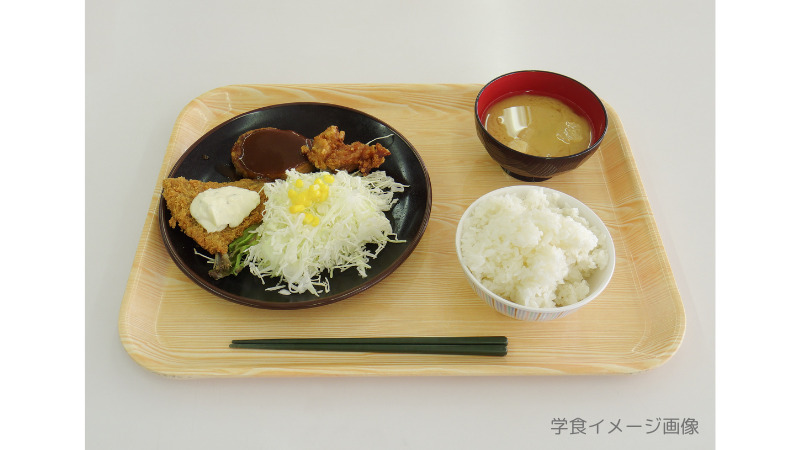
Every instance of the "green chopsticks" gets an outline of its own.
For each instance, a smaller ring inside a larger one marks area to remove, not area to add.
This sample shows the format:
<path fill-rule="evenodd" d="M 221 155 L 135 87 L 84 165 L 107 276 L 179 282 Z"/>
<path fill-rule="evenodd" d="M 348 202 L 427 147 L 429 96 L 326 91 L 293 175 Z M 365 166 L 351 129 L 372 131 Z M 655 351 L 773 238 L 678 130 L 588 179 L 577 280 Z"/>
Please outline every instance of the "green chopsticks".
<path fill-rule="evenodd" d="M 400 353 L 419 354 L 475 355 L 482 356 L 506 356 L 508 340 L 506 336 L 473 336 L 471 337 L 390 337 L 368 338 L 318 338 L 233 340 L 229 347 L 240 349 L 317 351 L 350 352 Z"/>

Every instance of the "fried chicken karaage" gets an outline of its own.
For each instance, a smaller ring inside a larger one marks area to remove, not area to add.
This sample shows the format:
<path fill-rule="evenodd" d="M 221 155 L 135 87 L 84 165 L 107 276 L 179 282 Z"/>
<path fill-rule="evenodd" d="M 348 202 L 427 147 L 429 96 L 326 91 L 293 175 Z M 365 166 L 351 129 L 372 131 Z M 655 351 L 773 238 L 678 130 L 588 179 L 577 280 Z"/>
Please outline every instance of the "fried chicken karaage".
<path fill-rule="evenodd" d="M 344 144 L 345 132 L 332 125 L 313 139 L 313 143 L 310 149 L 307 145 L 301 146 L 301 151 L 318 170 L 341 170 L 352 172 L 357 170 L 366 175 L 372 170 L 380 166 L 391 153 L 379 143 L 371 146 L 357 141 L 350 144 Z"/>

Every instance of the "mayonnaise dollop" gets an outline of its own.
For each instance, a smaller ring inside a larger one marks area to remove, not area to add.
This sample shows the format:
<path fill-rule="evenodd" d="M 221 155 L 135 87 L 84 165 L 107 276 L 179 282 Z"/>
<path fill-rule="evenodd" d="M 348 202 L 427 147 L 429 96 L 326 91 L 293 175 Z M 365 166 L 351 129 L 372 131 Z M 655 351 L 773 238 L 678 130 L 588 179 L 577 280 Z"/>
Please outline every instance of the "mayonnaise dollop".
<path fill-rule="evenodd" d="M 222 231 L 226 226 L 235 227 L 242 223 L 242 222 L 260 202 L 260 195 L 254 191 L 233 186 L 227 186 L 219 188 L 206 190 L 197 195 L 190 205 L 190 213 L 203 227 L 208 232 Z"/>

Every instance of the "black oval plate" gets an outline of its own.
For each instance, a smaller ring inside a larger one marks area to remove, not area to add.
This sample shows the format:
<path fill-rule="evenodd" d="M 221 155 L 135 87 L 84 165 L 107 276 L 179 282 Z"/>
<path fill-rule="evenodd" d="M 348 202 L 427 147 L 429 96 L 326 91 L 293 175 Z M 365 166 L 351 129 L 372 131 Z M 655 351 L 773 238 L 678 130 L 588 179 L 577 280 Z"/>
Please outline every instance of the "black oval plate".
<path fill-rule="evenodd" d="M 395 197 L 399 200 L 387 215 L 398 238 L 407 242 L 396 244 L 388 244 L 376 259 L 370 261 L 371 268 L 364 279 L 353 269 L 335 272 L 330 281 L 330 292 L 315 296 L 309 292 L 287 295 L 265 289 L 276 284 L 278 278 L 265 280 L 266 284 L 245 269 L 238 275 L 215 280 L 207 274 L 211 266 L 207 259 L 195 254 L 195 249 L 204 252 L 178 228 L 169 227 L 168 222 L 171 216 L 162 196 L 159 207 L 159 222 L 162 236 L 167 250 L 179 268 L 194 282 L 205 289 L 229 301 L 254 307 L 272 309 L 297 309 L 321 306 L 339 301 L 363 291 L 376 284 L 398 268 L 412 252 L 422 237 L 430 216 L 432 196 L 430 179 L 421 157 L 410 143 L 397 131 L 377 118 L 351 108 L 326 103 L 289 103 L 260 108 L 234 117 L 212 129 L 191 146 L 177 162 L 168 176 L 207 181 L 227 182 L 237 179 L 231 160 L 230 152 L 235 141 L 243 132 L 262 127 L 272 127 L 294 131 L 311 139 L 333 124 L 345 133 L 345 141 L 349 143 L 355 141 L 368 142 L 378 137 L 394 135 L 379 142 L 392 152 L 380 168 L 397 181 L 409 187 Z"/>

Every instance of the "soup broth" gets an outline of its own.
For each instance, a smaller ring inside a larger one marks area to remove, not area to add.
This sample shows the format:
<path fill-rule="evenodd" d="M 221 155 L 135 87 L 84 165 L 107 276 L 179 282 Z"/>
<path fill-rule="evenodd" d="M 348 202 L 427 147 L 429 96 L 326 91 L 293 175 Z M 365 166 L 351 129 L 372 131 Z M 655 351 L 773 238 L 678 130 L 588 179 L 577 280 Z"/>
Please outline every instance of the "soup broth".
<path fill-rule="evenodd" d="M 563 102 L 551 97 L 527 94 L 518 94 L 500 100 L 489 107 L 485 122 L 488 133 L 505 145 L 520 152 L 543 157 L 558 157 L 576 154 L 588 148 L 591 142 L 591 129 L 586 118 L 578 114 Z"/>

